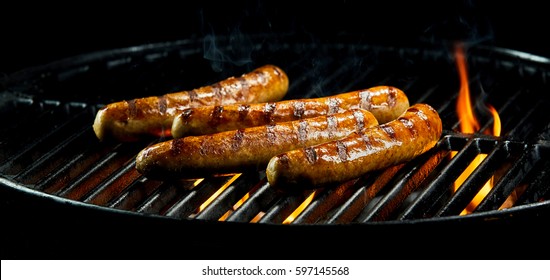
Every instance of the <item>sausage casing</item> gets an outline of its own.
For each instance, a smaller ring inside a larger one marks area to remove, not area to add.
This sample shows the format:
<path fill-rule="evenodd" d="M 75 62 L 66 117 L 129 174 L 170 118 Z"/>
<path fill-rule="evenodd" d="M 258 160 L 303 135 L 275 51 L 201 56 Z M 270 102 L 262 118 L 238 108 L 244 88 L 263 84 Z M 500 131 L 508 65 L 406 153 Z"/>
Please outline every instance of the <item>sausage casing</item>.
<path fill-rule="evenodd" d="M 272 65 L 265 65 L 239 77 L 231 77 L 219 82 L 192 90 L 170 93 L 164 95 L 139 98 L 111 103 L 102 108 L 97 113 L 93 125 L 94 131 L 99 140 L 113 139 L 120 141 L 135 141 L 147 136 L 160 137 L 170 137 L 173 118 L 188 108 L 212 105 L 224 105 L 238 103 L 255 103 L 281 100 L 287 92 L 289 83 L 287 74 L 279 67 Z"/>
<path fill-rule="evenodd" d="M 366 129 L 361 133 L 353 133 L 344 138 L 309 147 L 293 150 L 276 155 L 270 160 L 266 169 L 266 176 L 271 186 L 280 189 L 308 188 L 343 182 L 359 177 L 368 172 L 385 168 L 411 160 L 435 146 L 442 134 L 442 123 L 437 111 L 427 104 L 415 104 L 409 108 L 399 117 L 393 121 Z"/>
<path fill-rule="evenodd" d="M 402 90 L 391 86 L 376 86 L 367 89 L 338 94 L 331 96 L 315 98 L 283 100 L 282 101 L 251 104 L 236 104 L 221 106 L 207 106 L 187 109 L 175 117 L 172 126 L 172 137 L 179 138 L 190 135 L 198 135 L 263 125 L 312 117 L 340 112 L 347 110 L 360 108 L 370 111 L 377 119 L 379 123 L 385 123 L 396 118 L 404 112 L 409 106 L 408 98 Z"/>
<path fill-rule="evenodd" d="M 332 115 L 272 124 L 197 136 L 189 136 L 156 143 L 140 151 L 136 159 L 136 169 L 141 173 L 149 177 L 182 177 L 210 175 L 214 173 L 230 173 L 253 169 L 257 170 L 265 168 L 270 158 L 280 153 L 290 150 L 313 145 L 337 139 L 344 137 L 354 132 L 360 132 L 367 128 L 378 124 L 377 120 L 370 112 L 360 109 L 355 109 Z"/>

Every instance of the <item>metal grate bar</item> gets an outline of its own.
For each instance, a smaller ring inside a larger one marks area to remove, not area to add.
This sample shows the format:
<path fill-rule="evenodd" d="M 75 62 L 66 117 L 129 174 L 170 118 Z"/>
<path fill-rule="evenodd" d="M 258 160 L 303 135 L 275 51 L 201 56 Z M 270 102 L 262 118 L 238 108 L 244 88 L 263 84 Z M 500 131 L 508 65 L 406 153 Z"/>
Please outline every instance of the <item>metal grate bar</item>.
<path fill-rule="evenodd" d="M 8 159 L 23 153 L 39 143 L 49 136 L 53 131 L 52 126 L 58 126 L 67 120 L 67 112 L 60 104 L 60 102 L 51 102 L 31 100 L 25 101 L 32 103 L 27 107 L 16 106 L 15 110 L 19 110 L 22 112 L 14 116 L 9 115 L 2 119 L 2 127 L 7 128 L 2 130 L 0 145 L 0 163 L 4 163 Z"/>
<path fill-rule="evenodd" d="M 136 211 L 140 213 L 155 214 L 162 215 L 181 197 L 185 196 L 188 192 L 189 187 L 183 187 L 179 185 L 174 182 L 170 182 L 166 181 L 160 187 L 156 189 L 154 193 L 150 196 L 140 205 L 136 207 Z"/>
<path fill-rule="evenodd" d="M 340 186 L 329 187 L 321 189 L 317 189 L 315 199 L 296 217 L 292 223 L 303 224 L 310 224 L 317 223 L 323 219 L 335 206 L 339 205 L 348 199 L 353 193 L 353 188 L 360 179 L 355 179 L 348 182 L 338 185 Z"/>
<path fill-rule="evenodd" d="M 291 215 L 296 208 L 310 195 L 312 191 L 307 191 L 297 194 L 291 194 L 285 195 L 279 198 L 275 204 L 262 216 L 258 223 L 276 223 L 280 224 L 290 215 Z"/>
<path fill-rule="evenodd" d="M 97 186 L 94 190 L 84 197 L 82 198 L 84 202 L 99 205 L 106 205 L 117 196 L 125 189 L 129 186 L 135 181 L 143 176 L 135 169 L 135 158 L 133 158 L 127 163 L 118 171 L 112 174 L 114 175 L 108 179 Z"/>
<path fill-rule="evenodd" d="M 61 167 L 56 171 L 43 179 L 42 181 L 38 183 L 36 189 L 41 190 L 47 193 L 57 193 L 74 181 L 80 178 L 81 174 L 84 173 L 98 163 L 102 158 L 106 158 L 111 153 L 120 149 L 120 144 L 114 146 L 106 145 L 102 145 L 96 142 L 87 148 L 87 150 L 80 154 L 75 155 L 71 160 L 67 162 L 65 166 Z"/>
<path fill-rule="evenodd" d="M 124 210 L 133 210 L 146 199 L 152 195 L 162 184 L 162 181 L 147 180 L 147 179 L 143 177 L 136 180 L 132 185 L 127 188 L 127 191 L 123 192 L 120 196 L 112 201 L 108 206 L 114 208 Z"/>
<path fill-rule="evenodd" d="M 498 209 L 513 190 L 530 171 L 539 159 L 536 157 L 536 153 L 531 148 L 525 150 L 521 157 L 514 163 L 512 167 L 496 185 L 491 190 L 487 195 L 480 203 L 475 210 L 475 212 L 494 210 Z"/>
<path fill-rule="evenodd" d="M 516 205 L 524 205 L 535 202 L 549 200 L 550 198 L 550 184 L 547 182 L 550 182 L 550 172 L 546 172 L 550 169 L 550 160 L 539 160 L 535 168 L 531 171 L 537 175 L 528 174 L 525 178 L 530 180 L 520 185 L 521 186 L 526 185 L 523 193 L 519 194 L 519 198 L 517 198 Z M 531 152 L 537 153 L 540 158 L 544 158 L 548 159 L 550 154 L 549 151 L 548 146 L 544 147 L 538 146 Z"/>
<path fill-rule="evenodd" d="M 19 92 L 1 91 L 0 96 L 0 143 L 2 159 L 7 155 L 11 154 L 25 143 L 33 140 L 29 133 L 20 133 L 21 128 L 34 128 L 23 132 L 31 131 L 38 135 L 44 135 L 48 131 L 48 127 L 44 125 L 43 126 L 37 125 L 37 120 L 44 124 L 48 123 L 48 119 L 52 123 L 59 123 L 64 114 L 63 110 L 59 106 L 61 102 L 49 102 L 42 100 L 38 100 L 34 97 Z M 14 133 L 16 131 L 19 133 Z"/>
<path fill-rule="evenodd" d="M 76 180 L 59 191 L 57 195 L 74 200 L 80 200 L 104 181 L 111 177 L 112 174 L 120 170 L 121 166 L 128 166 L 136 154 L 140 147 L 133 145 L 121 145 L 118 149 L 109 154 L 90 169 L 79 176 Z"/>
<path fill-rule="evenodd" d="M 509 121 L 513 118 L 518 117 L 511 113 L 509 114 L 506 112 L 514 110 L 514 106 L 517 102 L 517 98 L 524 92 L 522 90 L 517 90 L 512 94 L 508 95 L 510 97 L 506 99 L 504 104 L 497 107 L 499 116 L 503 116 L 503 118 L 504 124 Z M 486 131 L 490 125 L 492 125 L 494 120 L 491 118 L 485 125 L 481 127 L 480 131 Z M 514 135 L 513 128 L 507 130 L 506 136 Z M 529 114 L 533 112 L 535 110 L 529 110 Z M 527 119 L 526 115 L 523 120 Z M 515 121 L 511 123 L 516 123 Z M 505 125 L 502 126 L 505 127 Z M 517 121 L 520 122 L 522 121 Z"/>
<path fill-rule="evenodd" d="M 400 219 L 426 218 L 426 213 L 434 211 L 433 207 L 438 207 L 441 200 L 449 198 L 451 189 L 453 183 L 466 168 L 469 164 L 479 153 L 479 147 L 477 142 L 473 139 L 449 137 L 443 137 L 438 144 L 447 151 L 441 155 L 443 159 L 449 156 L 451 148 L 459 151 L 451 160 L 447 165 L 443 166 L 441 170 L 436 175 L 435 179 L 429 182 L 427 186 L 419 193 L 417 197 L 400 216 Z"/>
<path fill-rule="evenodd" d="M 33 163 L 26 167 L 26 169 L 16 176 L 14 179 L 23 183 L 38 186 L 36 185 L 42 178 L 46 178 L 50 174 L 61 168 L 69 162 L 75 155 L 82 154 L 82 150 L 87 146 L 82 144 L 88 141 L 90 137 L 93 137 L 90 127 L 84 127 L 83 129 L 70 136 L 62 143 L 56 146 L 51 150 L 44 153 L 40 158 L 36 159 Z"/>
<path fill-rule="evenodd" d="M 195 216 L 196 219 L 213 220 L 218 220 L 225 214 L 229 211 L 233 211 L 233 205 L 235 205 L 239 199 L 243 197 L 249 189 L 249 185 L 251 179 L 255 179 L 256 176 L 251 176 L 251 173 L 244 173 L 240 174 L 237 174 L 230 178 L 224 185 L 228 185 L 226 189 L 208 205 L 200 212 Z"/>
<path fill-rule="evenodd" d="M 209 198 L 223 185 L 229 180 L 231 180 L 232 176 L 228 178 L 226 176 L 221 177 L 205 178 L 204 181 L 201 179 L 195 182 L 190 190 L 190 192 L 177 202 L 166 212 L 166 216 L 181 218 L 186 218 L 197 212 L 197 209 Z"/>
<path fill-rule="evenodd" d="M 66 139 L 73 137 L 76 131 L 81 131 L 83 126 L 85 126 L 89 123 L 90 113 L 86 110 L 82 110 L 42 137 L 38 136 L 34 141 L 24 147 L 23 150 L 19 150 L 17 154 L 0 166 L 0 172 L 11 175 L 16 175 L 22 172 L 39 160 L 45 154 L 54 149 L 59 149 L 59 143 L 64 143 Z M 51 127 L 51 123 L 46 125 Z M 29 132 L 33 132 L 31 128 Z"/>
<path fill-rule="evenodd" d="M 523 112 L 518 115 L 522 116 L 520 120 L 516 121 L 513 128 L 509 128 L 508 132 L 506 134 L 507 138 L 512 139 L 521 139 L 521 141 L 527 141 L 535 137 L 539 132 L 539 128 L 536 127 L 536 123 L 549 123 L 548 121 L 544 122 L 541 118 L 545 118 L 547 114 L 544 112 L 544 108 L 548 108 L 548 104 L 545 104 L 541 102 L 535 102 L 530 109 Z"/>
<path fill-rule="evenodd" d="M 267 182 L 265 176 L 260 182 L 261 185 L 257 191 L 253 193 L 250 197 L 226 219 L 226 221 L 237 222 L 249 222 L 253 219 L 260 213 L 263 211 L 265 206 L 269 206 L 275 200 L 276 196 L 276 192 Z"/>
<path fill-rule="evenodd" d="M 502 142 L 496 146 L 468 177 L 454 193 L 452 197 L 439 211 L 436 216 L 444 216 L 457 215 L 461 213 L 473 199 L 477 193 L 481 190 L 485 183 L 490 180 L 498 166 L 504 161 L 510 157 L 510 153 L 506 150 L 506 145 Z"/>
<path fill-rule="evenodd" d="M 373 199 L 388 183 L 402 167 L 402 163 L 401 165 L 390 167 L 386 169 L 368 174 L 362 177 L 360 181 L 356 183 L 362 186 L 354 192 L 347 201 L 346 201 L 339 207 L 334 212 L 326 221 L 327 224 L 338 224 L 351 222 Z"/>
<path fill-rule="evenodd" d="M 434 170 L 441 160 L 441 153 L 436 150 L 431 150 L 404 164 L 400 171 L 397 173 L 397 177 L 393 178 L 395 182 L 385 195 L 371 208 L 365 209 L 357 218 L 357 220 L 363 223 L 371 221 L 381 221 L 390 219 L 393 214 L 401 207 L 406 198 L 419 188 L 423 182 L 431 173 Z"/>

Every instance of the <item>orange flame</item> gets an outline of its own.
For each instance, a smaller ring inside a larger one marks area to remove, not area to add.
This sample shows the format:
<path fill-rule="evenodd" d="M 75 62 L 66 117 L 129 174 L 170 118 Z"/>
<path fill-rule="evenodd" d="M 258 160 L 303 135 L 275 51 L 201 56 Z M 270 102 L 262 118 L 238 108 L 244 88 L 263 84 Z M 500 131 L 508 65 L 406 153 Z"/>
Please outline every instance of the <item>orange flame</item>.
<path fill-rule="evenodd" d="M 251 195 L 259 189 L 259 185 L 257 185 L 254 187 L 248 192 L 243 195 L 227 212 L 218 219 L 220 221 L 225 221 L 229 216 L 230 215 L 245 203 L 251 196 Z M 261 218 L 261 216 L 257 217 L 256 217 L 250 222 L 255 222 Z"/>
<path fill-rule="evenodd" d="M 284 224 L 288 224 L 292 223 L 299 214 L 311 203 L 315 195 L 316 191 L 313 191 L 302 203 L 302 204 L 293 211 L 282 223 Z"/>
<path fill-rule="evenodd" d="M 238 174 L 235 174 L 222 186 L 204 202 L 199 206 L 198 211 L 199 212 L 203 211 L 211 202 L 215 199 L 226 189 L 238 178 L 241 176 L 241 173 L 236 173 Z"/>
<path fill-rule="evenodd" d="M 468 81 L 468 73 L 466 67 L 466 61 L 463 46 L 458 46 L 455 53 L 457 66 L 460 78 L 460 89 L 459 94 L 457 100 L 457 104 L 456 108 L 460 121 L 460 131 L 466 133 L 473 133 L 479 130 L 480 126 L 478 121 L 473 110 L 473 107 L 471 102 Z"/>
<path fill-rule="evenodd" d="M 458 44 L 455 49 L 456 64 L 460 77 L 460 89 L 457 101 L 456 109 L 460 122 L 460 131 L 464 133 L 475 133 L 480 129 L 480 125 L 474 113 L 474 106 L 472 106 L 468 81 L 468 75 L 463 44 Z M 493 186 L 493 177 L 491 177 L 462 212 L 461 215 L 465 215 L 473 212 L 477 206 L 489 192 Z M 481 162 L 486 158 L 487 154 L 478 154 L 475 158 L 457 179 L 454 184 L 454 190 L 456 191 L 470 175 Z M 495 108 L 491 105 L 487 105 L 493 117 L 493 125 L 492 134 L 496 136 L 500 136 L 501 128 L 500 118 Z M 456 152 L 452 152 L 451 156 L 456 155 Z"/>

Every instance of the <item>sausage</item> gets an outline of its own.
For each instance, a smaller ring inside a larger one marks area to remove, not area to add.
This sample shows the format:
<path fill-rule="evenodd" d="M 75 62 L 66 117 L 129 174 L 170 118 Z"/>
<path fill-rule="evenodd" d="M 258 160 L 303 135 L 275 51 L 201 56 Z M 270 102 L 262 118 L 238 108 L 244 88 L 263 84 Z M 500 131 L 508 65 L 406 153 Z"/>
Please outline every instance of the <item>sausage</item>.
<path fill-rule="evenodd" d="M 442 134 L 442 123 L 437 111 L 427 104 L 418 103 L 410 107 L 399 117 L 393 121 L 366 129 L 361 133 L 353 133 L 344 138 L 308 147 L 288 151 L 277 155 L 270 159 L 266 169 L 266 174 L 269 184 L 277 190 L 287 190 L 320 187 L 343 182 L 359 177 L 368 172 L 385 168 L 411 160 L 435 146 Z"/>
<path fill-rule="evenodd" d="M 139 152 L 136 159 L 136 170 L 149 177 L 158 178 L 199 176 L 210 175 L 214 173 L 228 173 L 265 169 L 270 158 L 285 151 L 313 145 L 341 138 L 353 132 L 359 132 L 367 128 L 378 124 L 377 120 L 370 112 L 360 109 L 355 109 L 332 115 L 252 127 L 198 136 L 188 136 L 157 143 L 149 146 Z"/>
<path fill-rule="evenodd" d="M 326 97 L 286 100 L 252 104 L 237 104 L 221 106 L 207 106 L 187 109 L 175 117 L 172 126 L 172 134 L 175 139 L 190 135 L 206 134 L 238 129 L 246 127 L 257 126 L 330 114 L 346 110 L 360 108 L 370 111 L 377 119 L 380 124 L 393 120 L 403 113 L 409 106 L 408 98 L 402 90 L 391 86 L 376 86 L 367 89 L 349 92 Z"/>
<path fill-rule="evenodd" d="M 171 137 L 171 128 L 174 117 L 188 108 L 211 105 L 224 105 L 236 103 L 250 103 L 274 101 L 281 100 L 287 92 L 289 83 L 287 74 L 279 67 L 272 65 L 265 65 L 239 77 L 231 77 L 219 82 L 192 90 L 170 93 L 164 95 L 139 98 L 112 103 L 105 106 L 97 112 L 93 125 L 94 131 L 99 140 L 113 139 L 126 142 L 136 141 L 148 136 L 161 137 Z"/>

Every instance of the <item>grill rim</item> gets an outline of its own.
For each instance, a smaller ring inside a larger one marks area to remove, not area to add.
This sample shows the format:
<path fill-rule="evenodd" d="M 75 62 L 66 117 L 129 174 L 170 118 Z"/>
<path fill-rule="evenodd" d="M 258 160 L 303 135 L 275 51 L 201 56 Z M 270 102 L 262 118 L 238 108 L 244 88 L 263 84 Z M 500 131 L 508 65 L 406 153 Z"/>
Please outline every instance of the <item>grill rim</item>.
<path fill-rule="evenodd" d="M 406 224 L 437 223 L 453 221 L 463 221 L 472 220 L 483 221 L 489 219 L 505 219 L 520 216 L 532 211 L 536 214 L 543 214 L 550 211 L 550 201 L 542 201 L 522 205 L 518 205 L 513 207 L 499 210 L 490 210 L 477 213 L 473 213 L 463 216 L 436 216 L 428 218 L 420 218 L 405 220 L 370 221 L 364 222 L 350 222 L 345 224 L 355 225 L 378 224 Z M 15 183 L 3 177 L 0 177 L 0 186 L 5 186 L 14 190 L 23 195 L 37 197 L 53 203 L 67 205 L 107 213 L 128 215 L 137 216 L 145 216 L 158 218 L 177 221 L 193 221 L 198 219 L 188 218 L 178 218 L 165 215 L 142 213 L 102 206 L 65 198 L 32 189 L 20 184 Z M 314 227 L 314 225 L 327 227 L 339 224 L 291 224 L 281 226 L 309 225 Z M 248 223 L 225 221 L 204 220 L 204 221 L 216 223 L 231 223 L 248 224 Z"/>

